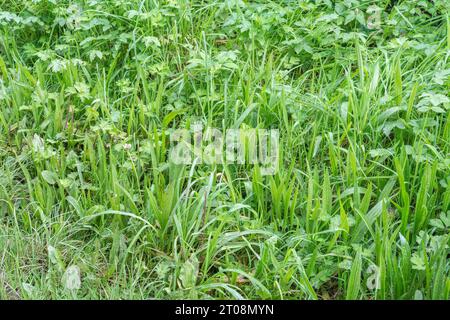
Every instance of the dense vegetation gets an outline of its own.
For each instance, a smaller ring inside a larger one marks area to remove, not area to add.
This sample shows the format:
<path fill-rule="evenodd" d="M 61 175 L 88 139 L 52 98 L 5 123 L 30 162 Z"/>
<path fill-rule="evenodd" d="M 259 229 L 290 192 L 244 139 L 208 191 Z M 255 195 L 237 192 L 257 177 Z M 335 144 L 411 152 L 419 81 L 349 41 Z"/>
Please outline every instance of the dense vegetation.
<path fill-rule="evenodd" d="M 213 0 L 0 0 L 0 299 L 226 298 L 319 299 L 448 299 L 450 288 L 448 252 L 450 219 L 450 23 L 448 1 L 279 0 L 275 1 Z M 168 161 L 169 135 L 174 129 L 189 128 L 195 122 L 218 128 L 277 128 L 280 132 L 280 163 L 276 175 L 261 175 L 258 165 L 175 165 Z"/>

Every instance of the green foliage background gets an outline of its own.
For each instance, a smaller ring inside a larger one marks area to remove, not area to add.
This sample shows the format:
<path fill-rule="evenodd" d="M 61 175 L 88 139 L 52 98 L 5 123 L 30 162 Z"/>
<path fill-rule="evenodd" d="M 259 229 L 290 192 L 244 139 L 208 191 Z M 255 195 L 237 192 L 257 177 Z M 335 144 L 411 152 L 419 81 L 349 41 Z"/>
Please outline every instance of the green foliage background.
<path fill-rule="evenodd" d="M 0 0 L 0 299 L 220 298 L 325 299 L 448 299 L 450 287 L 448 252 L 450 217 L 450 80 L 450 25 L 448 1 L 306 1 L 107 0 L 103 1 Z M 258 167 L 253 165 L 175 166 L 168 162 L 169 135 L 174 129 L 187 128 L 199 121 L 210 127 L 279 128 L 281 165 L 276 176 L 262 176 Z M 379 25 L 368 24 L 377 12 L 373 6 L 380 8 Z M 67 278 L 72 276 L 72 286 L 68 288 Z"/>

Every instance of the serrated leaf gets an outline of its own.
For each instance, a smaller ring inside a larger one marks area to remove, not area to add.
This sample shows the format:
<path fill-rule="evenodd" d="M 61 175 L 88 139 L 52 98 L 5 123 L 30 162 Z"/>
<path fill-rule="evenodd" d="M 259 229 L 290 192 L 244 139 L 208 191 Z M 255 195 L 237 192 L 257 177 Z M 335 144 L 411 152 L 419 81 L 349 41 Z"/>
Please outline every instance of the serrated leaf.
<path fill-rule="evenodd" d="M 66 270 L 62 278 L 62 282 L 65 288 L 69 290 L 76 290 L 80 289 L 81 285 L 81 275 L 79 267 L 76 265 L 70 265 Z"/>
<path fill-rule="evenodd" d="M 41 174 L 43 178 L 48 184 L 53 185 L 58 182 L 58 177 L 56 173 L 52 172 L 53 171 L 43 170 Z"/>
<path fill-rule="evenodd" d="M 184 289 L 185 288 L 191 288 L 195 286 L 197 279 L 199 268 L 199 263 L 197 258 L 194 254 L 182 265 L 179 278 Z"/>

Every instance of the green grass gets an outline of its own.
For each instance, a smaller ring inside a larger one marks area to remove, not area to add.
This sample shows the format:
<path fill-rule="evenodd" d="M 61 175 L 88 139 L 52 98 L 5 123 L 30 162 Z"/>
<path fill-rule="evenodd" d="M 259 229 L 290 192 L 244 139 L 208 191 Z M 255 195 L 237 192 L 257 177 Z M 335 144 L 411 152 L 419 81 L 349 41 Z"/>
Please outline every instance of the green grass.
<path fill-rule="evenodd" d="M 450 21 L 447 1 L 346 1 L 333 5 L 331 1 L 274 1 L 110 0 L 100 1 L 0 0 L 0 299 L 182 299 L 448 299 L 450 288 L 448 251 L 450 219 Z M 205 127 L 278 129 L 280 133 L 280 163 L 276 175 L 262 175 L 258 165 L 175 165 L 169 162 L 170 135 L 175 129 L 190 128 L 197 121 Z M 367 28 L 367 8 L 374 3 L 381 8 L 379 29 Z M 81 277 L 80 289 L 67 288 L 68 271 L 78 267 Z"/>

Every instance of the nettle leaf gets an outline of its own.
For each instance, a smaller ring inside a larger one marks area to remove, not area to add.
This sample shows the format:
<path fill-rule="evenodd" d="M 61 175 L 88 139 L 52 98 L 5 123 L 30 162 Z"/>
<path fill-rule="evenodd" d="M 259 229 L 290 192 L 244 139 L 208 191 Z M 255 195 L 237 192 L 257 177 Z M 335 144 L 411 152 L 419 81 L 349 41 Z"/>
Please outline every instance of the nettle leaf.
<path fill-rule="evenodd" d="M 313 49 L 310 47 L 306 41 L 305 41 L 301 43 L 296 45 L 294 48 L 295 52 L 298 54 L 304 51 L 308 53 L 313 53 Z"/>
<path fill-rule="evenodd" d="M 361 10 L 357 9 L 356 12 L 356 20 L 362 25 L 366 25 L 366 20 L 364 14 Z"/>
<path fill-rule="evenodd" d="M 347 270 L 351 270 L 352 262 L 353 261 L 349 259 L 345 259 L 341 261 L 338 265 L 339 268 L 342 269 Z"/>
<path fill-rule="evenodd" d="M 49 244 L 47 248 L 48 252 L 48 256 L 49 260 L 52 264 L 56 265 L 59 271 L 61 271 L 65 269 L 65 265 L 63 261 L 62 257 L 58 249 L 50 245 Z"/>
<path fill-rule="evenodd" d="M 416 270 L 425 270 L 425 264 L 422 257 L 420 257 L 417 253 L 413 253 L 412 258 L 411 256 L 410 260 L 412 264 L 412 268 Z"/>
<path fill-rule="evenodd" d="M 304 38 L 301 37 L 290 40 L 285 41 L 282 43 L 293 47 L 296 54 L 300 54 L 303 50 L 304 51 L 308 53 L 313 53 L 313 49 L 312 48 Z"/>
<path fill-rule="evenodd" d="M 103 53 L 101 51 L 97 50 L 93 50 L 89 51 L 89 59 L 91 62 L 96 59 L 102 60 L 103 58 Z"/>
<path fill-rule="evenodd" d="M 245 19 L 244 18 L 239 26 L 241 32 L 245 32 L 251 29 L 252 25 L 251 22 Z"/>
<path fill-rule="evenodd" d="M 400 119 L 399 120 L 387 122 L 378 128 L 379 130 L 381 129 L 386 136 L 389 136 L 391 132 L 394 128 L 403 129 L 405 129 L 405 125 L 404 120 Z"/>
<path fill-rule="evenodd" d="M 422 98 L 419 102 L 417 106 L 417 108 L 419 112 L 423 112 L 432 111 L 438 113 L 443 113 L 446 111 L 440 106 L 444 106 L 445 109 L 447 109 L 450 102 L 450 99 L 446 96 L 442 94 L 438 94 L 431 92 L 422 95 L 421 98 Z"/>
<path fill-rule="evenodd" d="M 440 229 L 444 230 L 446 227 L 442 221 L 438 219 L 431 219 L 429 224 L 432 226 L 438 228 L 436 229 Z"/>
<path fill-rule="evenodd" d="M 345 25 L 355 20 L 356 19 L 356 15 L 355 11 L 351 11 L 349 12 L 345 15 L 345 19 L 344 23 Z"/>
<path fill-rule="evenodd" d="M 44 141 L 39 135 L 35 134 L 34 134 L 31 145 L 32 145 L 33 151 L 37 153 L 43 153 L 45 150 L 45 145 Z"/>
<path fill-rule="evenodd" d="M 231 26 L 235 25 L 238 19 L 238 17 L 236 13 L 234 12 L 232 12 L 224 22 L 223 25 L 223 27 Z"/>
<path fill-rule="evenodd" d="M 420 50 L 424 52 L 426 56 L 430 56 L 434 54 L 436 52 L 437 46 L 438 45 L 431 45 L 428 43 L 419 43 L 413 46 L 415 49 Z"/>
<path fill-rule="evenodd" d="M 30 296 L 34 295 L 33 294 L 36 290 L 36 288 L 32 285 L 28 283 L 24 282 L 22 283 L 22 287 L 26 293 Z"/>
<path fill-rule="evenodd" d="M 416 290 L 414 296 L 414 300 L 423 300 L 423 294 L 420 290 Z"/>
<path fill-rule="evenodd" d="M 53 59 L 55 56 L 55 52 L 53 50 L 49 49 L 47 50 L 40 51 L 34 54 L 39 58 L 39 59 L 43 61 L 47 61 Z"/>
<path fill-rule="evenodd" d="M 317 19 L 317 22 L 322 22 L 322 21 L 326 22 L 330 22 L 338 19 L 340 17 L 335 13 L 331 13 L 333 14 L 327 14 L 322 16 Z"/>
<path fill-rule="evenodd" d="M 160 279 L 166 279 L 173 266 L 172 265 L 172 264 L 166 261 L 160 261 L 156 266 L 156 273 Z"/>
<path fill-rule="evenodd" d="M 58 182 L 59 179 L 56 173 L 52 172 L 53 171 L 44 170 L 41 174 L 43 179 L 48 183 L 48 184 L 53 185 Z"/>
<path fill-rule="evenodd" d="M 450 69 L 444 69 L 446 70 L 441 70 L 436 72 L 433 77 L 433 81 L 437 84 L 442 85 L 447 81 L 450 75 Z"/>
<path fill-rule="evenodd" d="M 436 227 L 436 228 L 441 230 L 445 230 L 450 228 L 450 212 L 449 210 L 446 214 L 442 212 L 439 218 L 440 219 L 431 219 L 429 223 L 431 226 Z"/>
<path fill-rule="evenodd" d="M 61 54 L 65 54 L 63 53 L 66 52 L 70 49 L 70 46 L 67 44 L 57 44 L 56 46 L 55 44 L 54 50 L 59 53 Z"/>
<path fill-rule="evenodd" d="M 372 158 L 381 157 L 387 157 L 393 155 L 394 153 L 392 149 L 385 149 L 381 148 L 379 149 L 373 149 L 369 151 L 369 153 Z"/>
<path fill-rule="evenodd" d="M 197 281 L 198 274 L 199 270 L 199 262 L 196 256 L 194 255 L 187 260 L 186 261 L 181 268 L 180 274 L 179 278 L 184 289 L 185 288 L 190 288 L 194 287 Z"/>
<path fill-rule="evenodd" d="M 405 106 L 395 106 L 397 107 L 393 107 L 386 110 L 379 115 L 377 119 L 380 123 L 381 122 L 389 118 L 393 115 L 397 114 L 402 111 L 406 110 L 408 108 Z"/>
<path fill-rule="evenodd" d="M 102 31 L 106 31 L 110 29 L 111 28 L 111 24 L 110 23 L 107 19 L 101 18 L 95 18 L 86 23 L 82 24 L 82 28 L 85 30 L 89 30 L 97 26 L 101 26 L 102 27 Z"/>
<path fill-rule="evenodd" d="M 67 68 L 67 61 L 59 59 L 56 59 L 51 61 L 48 67 L 48 70 L 50 70 L 55 73 L 61 72 Z"/>
<path fill-rule="evenodd" d="M 340 106 L 340 115 L 344 120 L 347 119 L 348 111 L 348 101 L 344 101 Z"/>
<path fill-rule="evenodd" d="M 65 288 L 69 290 L 76 290 L 80 289 L 81 285 L 81 275 L 80 268 L 76 265 L 70 265 L 66 270 L 62 278 L 62 282 Z"/>
<path fill-rule="evenodd" d="M 236 61 L 238 51 L 222 51 L 217 55 L 215 59 L 220 63 L 224 63 L 230 61 Z"/>
<path fill-rule="evenodd" d="M 0 11 L 0 23 L 3 24 L 7 24 L 11 22 L 21 23 L 21 18 L 14 13 L 2 11 L 1 13 Z"/>
<path fill-rule="evenodd" d="M 136 10 L 130 10 L 126 12 L 126 14 L 127 18 L 132 19 L 135 17 L 139 16 L 141 13 Z"/>
<path fill-rule="evenodd" d="M 86 83 L 82 82 L 76 82 L 73 87 L 68 87 L 65 91 L 67 95 L 73 95 L 77 96 L 83 101 L 91 98 L 90 93 L 90 89 L 89 87 Z"/>
<path fill-rule="evenodd" d="M 2 79 L 0 79 L 0 100 L 3 100 L 8 98 L 8 91 L 7 86 L 6 88 Z"/>
<path fill-rule="evenodd" d="M 144 45 L 148 48 L 151 47 L 160 47 L 161 45 L 161 44 L 158 38 L 153 36 L 147 36 L 143 38 Z"/>

